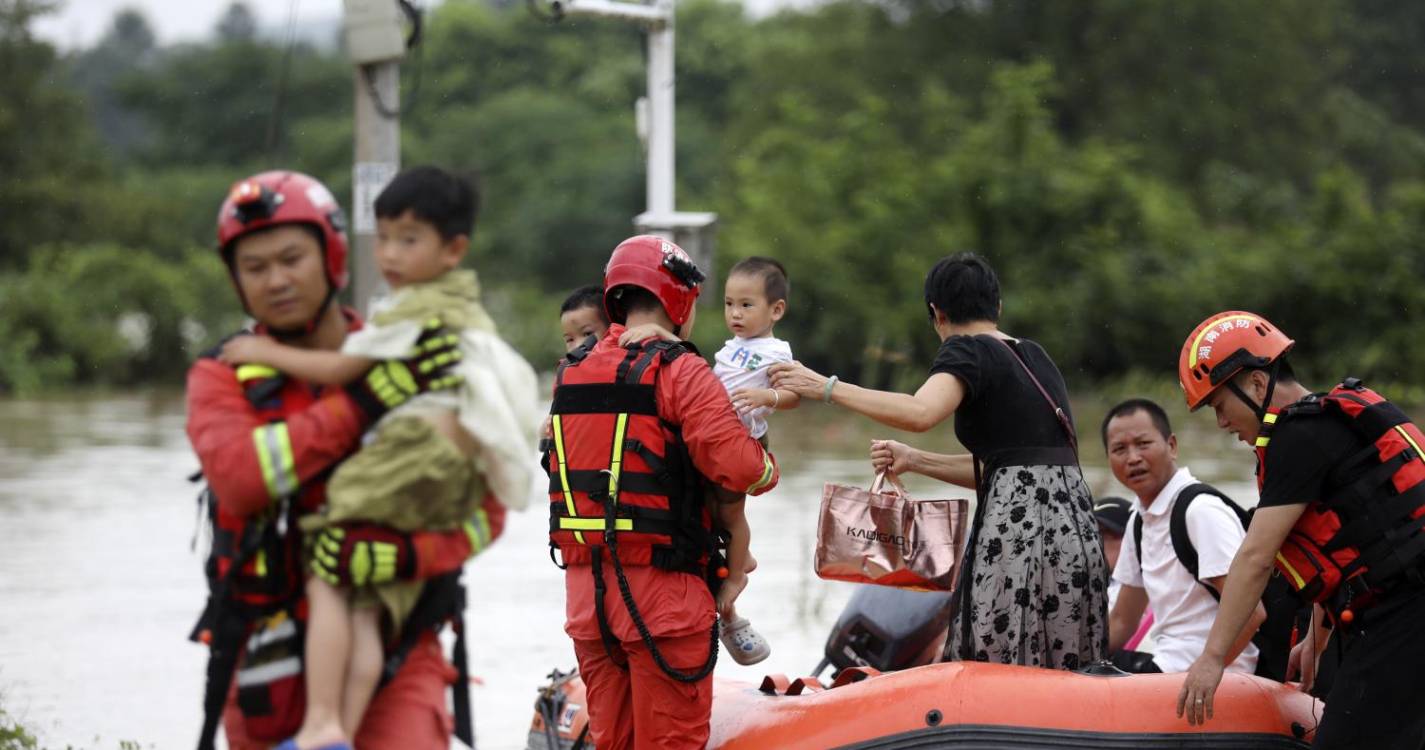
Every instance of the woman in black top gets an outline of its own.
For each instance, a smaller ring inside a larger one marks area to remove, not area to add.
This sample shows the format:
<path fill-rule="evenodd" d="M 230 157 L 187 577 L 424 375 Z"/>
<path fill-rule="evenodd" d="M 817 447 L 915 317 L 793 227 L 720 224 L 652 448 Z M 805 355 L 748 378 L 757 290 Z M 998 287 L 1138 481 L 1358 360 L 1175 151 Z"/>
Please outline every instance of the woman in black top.
<path fill-rule="evenodd" d="M 917 473 L 977 490 L 977 509 L 956 594 L 960 602 L 946 645 L 946 658 L 1074 669 L 1107 656 L 1107 569 L 1089 492 L 1078 465 L 1066 387 L 1056 366 L 1038 343 L 1005 335 L 996 325 L 1001 307 L 998 281 L 987 261 L 970 252 L 939 260 L 926 277 L 925 297 L 933 326 L 943 342 L 927 380 L 914 395 L 871 390 L 820 375 L 796 362 L 772 367 L 773 386 L 840 405 L 891 427 L 925 433 L 953 414 L 956 435 L 972 454 L 948 455 L 918 450 L 893 441 L 873 441 L 872 458 L 876 469 Z"/>

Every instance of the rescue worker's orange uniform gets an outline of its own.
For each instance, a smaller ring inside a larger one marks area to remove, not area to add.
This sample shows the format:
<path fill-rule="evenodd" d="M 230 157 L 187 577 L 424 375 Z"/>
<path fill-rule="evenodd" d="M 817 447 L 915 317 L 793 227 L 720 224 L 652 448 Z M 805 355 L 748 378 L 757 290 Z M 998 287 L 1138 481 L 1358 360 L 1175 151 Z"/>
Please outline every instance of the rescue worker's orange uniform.
<path fill-rule="evenodd" d="M 594 601 L 594 581 L 588 564 L 570 564 L 566 571 L 566 632 L 574 641 L 581 674 L 588 689 L 592 743 L 601 750 L 637 747 L 702 748 L 707 743 L 711 705 L 711 675 L 695 683 L 681 683 L 662 673 L 645 648 L 621 598 L 612 565 L 602 565 L 606 588 L 604 607 L 610 631 L 619 642 L 630 669 L 625 673 L 604 651 Z M 733 410 L 726 391 L 701 356 L 682 356 L 667 365 L 656 392 L 659 417 L 682 428 L 682 438 L 695 467 L 708 481 L 731 491 L 759 494 L 774 487 L 779 476 L 769 454 L 750 435 Z M 636 605 L 666 660 L 678 670 L 693 671 L 707 659 L 710 642 L 708 634 L 716 615 L 713 598 L 704 580 L 688 573 L 664 570 L 648 565 L 630 565 L 623 568 Z M 624 356 L 618 341 L 626 327 L 613 323 L 589 356 Z"/>
<path fill-rule="evenodd" d="M 624 314 L 614 306 L 622 288 L 637 287 L 656 295 L 676 330 L 690 319 L 702 276 L 680 248 L 659 238 L 644 236 L 627 240 L 616 249 L 605 272 L 606 303 L 615 322 L 591 349 L 576 351 L 560 372 L 553 408 L 554 445 L 548 456 L 551 481 L 551 540 L 566 561 L 566 631 L 572 639 L 587 692 L 591 742 L 601 750 L 705 747 L 709 736 L 716 611 L 705 573 L 713 537 L 700 480 L 736 493 L 755 495 L 771 489 L 779 479 L 775 462 L 739 421 L 725 390 L 705 360 L 680 347 L 641 342 L 621 348 Z"/>
<path fill-rule="evenodd" d="M 279 393 L 281 422 L 267 422 L 249 401 L 233 368 L 208 357 L 194 364 L 187 377 L 188 435 L 221 511 L 244 519 L 268 509 L 275 496 L 262 465 L 287 464 L 301 488 L 297 494 L 302 512 L 315 512 L 325 500 L 325 479 L 334 466 L 357 449 L 367 427 L 365 415 L 339 386 L 318 389 L 290 378 Z M 362 748 L 447 748 L 452 724 L 445 693 L 456 674 L 442 653 L 433 631 L 414 648 L 396 677 L 376 693 L 355 740 Z M 505 509 L 492 499 L 485 502 L 479 528 L 412 534 L 417 578 L 427 578 L 454 571 L 503 531 Z M 230 747 L 239 750 L 267 748 L 272 742 L 249 739 L 241 713 L 234 704 L 235 690 L 231 691 L 222 719 Z M 258 446 L 278 446 L 276 453 L 261 457 Z M 287 531 L 300 547 L 300 529 L 293 527 Z M 348 313 L 353 331 L 361 326 L 354 313 Z"/>
<path fill-rule="evenodd" d="M 296 517 L 319 510 L 325 500 L 325 483 L 334 466 L 355 451 L 376 415 L 357 401 L 350 387 L 316 386 L 252 365 L 235 368 L 207 355 L 194 364 L 187 375 L 187 431 L 212 497 L 213 549 L 208 572 L 215 592 L 193 637 L 230 650 L 239 648 L 253 625 L 246 614 L 236 618 L 238 632 L 223 638 L 206 629 L 216 599 L 227 611 L 251 610 L 263 615 L 277 608 L 304 618 L 302 540 Z M 239 182 L 219 212 L 219 248 L 232 271 L 232 245 L 244 235 L 277 225 L 298 224 L 313 227 L 321 241 L 328 295 L 321 308 L 324 312 L 347 281 L 347 246 L 339 207 L 324 186 L 310 177 L 292 172 L 267 172 Z M 428 630 L 414 642 L 393 678 L 374 695 L 355 739 L 356 746 L 369 750 L 385 748 L 448 748 L 454 722 L 444 695 L 457 673 L 444 657 L 434 630 Z M 458 571 L 469 557 L 481 551 L 503 531 L 505 509 L 490 496 L 471 521 L 454 531 L 402 534 L 377 527 L 352 532 L 400 536 L 408 561 L 402 578 L 426 580 Z M 264 749 L 297 728 L 294 723 L 275 738 L 253 728 L 262 722 L 244 716 L 237 704 L 237 681 L 221 670 L 227 703 L 218 705 L 222 692 L 212 693 L 211 721 L 215 723 L 220 708 L 230 749 Z M 275 696 L 269 709 L 277 724 L 301 719 L 300 689 Z M 261 518 L 263 529 L 276 529 L 256 554 L 242 548 Z M 343 310 L 349 333 L 362 325 L 353 311 Z M 269 520 L 285 511 L 285 524 Z M 237 286 L 245 308 L 252 308 Z M 199 745 L 211 747 L 211 735 Z"/>

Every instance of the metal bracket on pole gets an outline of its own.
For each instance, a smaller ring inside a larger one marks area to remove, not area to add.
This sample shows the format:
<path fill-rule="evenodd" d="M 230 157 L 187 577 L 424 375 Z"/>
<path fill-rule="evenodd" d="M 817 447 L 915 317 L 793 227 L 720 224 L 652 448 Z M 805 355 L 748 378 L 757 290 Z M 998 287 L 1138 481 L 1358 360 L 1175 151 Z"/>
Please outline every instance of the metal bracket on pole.
<path fill-rule="evenodd" d="M 353 64 L 360 65 L 399 60 L 404 56 L 406 48 L 405 34 L 402 28 L 403 17 L 397 0 L 344 0 L 343 24 L 345 47 L 348 57 Z"/>
<path fill-rule="evenodd" d="M 648 24 L 653 27 L 671 24 L 673 17 L 672 4 L 662 3 L 651 5 L 613 0 L 552 0 L 551 7 L 556 14 L 580 14 L 606 17 Z"/>

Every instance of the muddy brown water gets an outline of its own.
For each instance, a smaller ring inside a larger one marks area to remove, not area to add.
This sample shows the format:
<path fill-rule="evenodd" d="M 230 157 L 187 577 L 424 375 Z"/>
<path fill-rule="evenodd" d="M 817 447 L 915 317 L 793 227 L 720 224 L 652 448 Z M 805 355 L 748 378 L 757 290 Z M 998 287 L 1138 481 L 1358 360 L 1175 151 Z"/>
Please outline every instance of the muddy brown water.
<path fill-rule="evenodd" d="M 37 733 L 44 747 L 117 748 L 122 743 L 163 749 L 192 747 L 199 727 L 206 650 L 185 640 L 205 595 L 199 555 L 190 549 L 196 521 L 195 488 L 185 479 L 198 465 L 184 437 L 182 395 L 173 392 L 0 401 L 0 707 Z M 823 481 L 869 483 L 866 449 L 871 436 L 890 436 L 939 451 L 959 450 L 948 424 L 925 435 L 901 435 L 820 404 L 807 404 L 797 411 L 776 415 L 770 438 L 784 472 L 779 488 L 747 504 L 759 566 L 738 606 L 770 640 L 774 651 L 768 662 L 748 668 L 720 659 L 718 675 L 752 681 L 771 671 L 805 675 L 818 663 L 828 630 L 855 586 L 818 580 L 811 569 L 817 506 Z M 572 667 L 572 648 L 563 633 L 563 575 L 548 561 L 545 517 L 536 510 L 511 516 L 506 534 L 490 551 L 468 564 L 471 671 L 481 681 L 472 691 L 478 740 L 482 750 L 523 749 L 536 689 L 551 669 Z M 1201 479 L 1214 482 L 1247 504 L 1255 502 L 1251 453 L 1212 428 L 1210 415 L 1195 415 L 1178 425 L 1184 459 Z M 1127 494 L 1108 475 L 1096 432 L 1098 416 L 1089 405 L 1079 415 L 1087 477 L 1096 494 Z M 968 496 L 969 492 L 911 478 L 910 489 L 920 496 Z"/>

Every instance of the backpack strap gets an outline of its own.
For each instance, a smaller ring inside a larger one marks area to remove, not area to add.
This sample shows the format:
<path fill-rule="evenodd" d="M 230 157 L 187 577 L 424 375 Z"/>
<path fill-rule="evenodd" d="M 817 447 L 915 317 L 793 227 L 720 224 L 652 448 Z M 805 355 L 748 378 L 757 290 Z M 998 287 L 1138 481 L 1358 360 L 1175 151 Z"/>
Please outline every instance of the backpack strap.
<path fill-rule="evenodd" d="M 1221 499 L 1236 516 L 1245 529 L 1249 518 L 1249 514 L 1219 490 L 1205 483 L 1198 482 L 1188 486 L 1179 493 L 1171 513 L 1169 531 L 1175 555 L 1179 561 L 1202 586 L 1213 596 L 1214 600 L 1220 601 L 1220 593 L 1208 583 L 1201 580 L 1199 573 L 1199 557 L 1188 532 L 1186 519 L 1187 511 L 1193 500 L 1204 494 L 1211 494 Z"/>
<path fill-rule="evenodd" d="M 1143 568 L 1142 547 L 1143 518 L 1140 512 L 1135 509 L 1132 514 L 1133 543 L 1140 570 L 1140 579 L 1141 581 Z"/>

